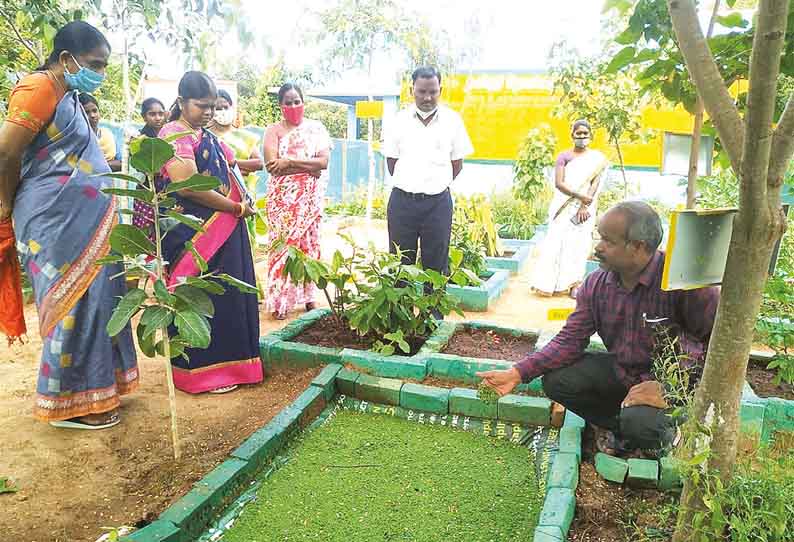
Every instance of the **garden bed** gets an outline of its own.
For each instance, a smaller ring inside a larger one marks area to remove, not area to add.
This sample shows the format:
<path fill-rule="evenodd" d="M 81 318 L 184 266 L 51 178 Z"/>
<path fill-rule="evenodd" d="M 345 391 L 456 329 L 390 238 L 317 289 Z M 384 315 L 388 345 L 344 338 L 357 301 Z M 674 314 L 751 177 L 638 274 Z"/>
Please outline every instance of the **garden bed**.
<path fill-rule="evenodd" d="M 123 539 L 129 542 L 180 542 L 188 540 L 263 540 L 286 539 L 287 532 L 299 528 L 303 540 L 308 532 L 323 540 L 380 539 L 384 528 L 396 537 L 405 535 L 414 540 L 470 540 L 523 539 L 538 542 L 564 539 L 573 519 L 581 449 L 582 421 L 569 413 L 561 430 L 549 427 L 551 404 L 547 399 L 506 395 L 493 404 L 482 401 L 473 390 L 437 388 L 361 374 L 334 364 L 325 367 L 298 399 L 252 435 L 222 463 L 151 524 Z M 243 511 L 245 516 L 230 532 L 224 533 Z M 327 417 L 341 416 L 322 428 Z M 259 493 L 259 503 L 245 508 Z M 338 412 L 357 412 L 355 416 Z"/>
<path fill-rule="evenodd" d="M 511 274 L 517 274 L 519 271 L 528 260 L 534 242 L 531 240 L 505 239 L 502 243 L 504 247 L 504 255 L 500 257 L 486 257 L 486 264 L 489 269 L 502 269 L 510 271 Z"/>
<path fill-rule="evenodd" d="M 762 398 L 775 397 L 788 400 L 794 400 L 794 385 L 783 382 L 776 384 L 773 381 L 777 373 L 774 369 L 767 369 L 765 363 L 754 362 L 750 361 L 747 371 L 747 380 L 757 396 Z"/>
<path fill-rule="evenodd" d="M 238 522 L 223 537 L 230 542 L 250 542 L 278 540 L 321 540 L 329 542 L 355 540 L 445 540 L 449 541 L 530 540 L 543 502 L 543 482 L 536 477 L 534 456 L 527 448 L 462 431 L 411 422 L 387 415 L 364 414 L 342 410 L 295 445 L 287 463 L 261 485 L 256 503 L 246 509 Z M 472 465 L 472 457 L 477 457 L 477 465 Z"/>
<path fill-rule="evenodd" d="M 447 292 L 458 299 L 460 307 L 467 311 L 482 312 L 488 311 L 490 305 L 494 300 L 498 299 L 506 287 L 509 277 L 509 271 L 502 269 L 497 270 L 490 270 L 478 278 L 484 282 L 477 286 L 459 286 L 452 284 L 447 285 Z"/>
<path fill-rule="evenodd" d="M 370 350 L 376 341 L 376 337 L 361 336 L 354 330 L 347 328 L 341 328 L 330 313 L 328 313 L 313 321 L 293 337 L 289 341 L 308 345 L 317 346 L 338 350 L 345 348 L 361 350 Z M 411 345 L 411 351 L 408 355 L 415 355 L 427 340 L 423 338 L 410 339 L 406 341 Z M 403 355 L 399 351 L 395 355 Z"/>
<path fill-rule="evenodd" d="M 526 355 L 534 350 L 537 340 L 537 336 L 528 334 L 524 335 L 519 335 L 501 330 L 467 326 L 464 325 L 458 328 L 441 351 L 443 353 L 472 358 L 478 358 L 501 359 L 507 361 L 516 362 L 522 360 Z"/>

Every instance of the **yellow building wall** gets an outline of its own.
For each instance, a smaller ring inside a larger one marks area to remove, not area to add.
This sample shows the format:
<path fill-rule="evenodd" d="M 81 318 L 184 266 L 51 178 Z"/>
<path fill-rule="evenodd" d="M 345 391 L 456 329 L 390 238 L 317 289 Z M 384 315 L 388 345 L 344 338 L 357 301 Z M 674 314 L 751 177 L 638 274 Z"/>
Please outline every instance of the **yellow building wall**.
<path fill-rule="evenodd" d="M 542 75 L 502 73 L 498 74 L 476 74 L 447 75 L 442 82 L 442 102 L 461 114 L 475 149 L 470 159 L 485 160 L 514 160 L 528 131 L 543 124 L 549 125 L 558 139 L 558 153 L 571 147 L 569 119 L 553 117 L 553 111 L 559 102 L 559 96 L 552 93 L 553 85 L 551 78 Z M 643 130 L 650 129 L 651 135 L 644 141 L 620 145 L 627 166 L 661 168 L 663 132 L 686 134 L 692 133 L 693 117 L 680 106 L 675 108 L 669 107 L 648 107 L 642 113 Z M 616 163 L 618 159 L 613 147 L 607 143 L 605 132 L 594 125 L 595 135 L 592 147 L 601 150 Z M 411 103 L 410 85 L 406 83 L 402 89 L 401 102 Z"/>

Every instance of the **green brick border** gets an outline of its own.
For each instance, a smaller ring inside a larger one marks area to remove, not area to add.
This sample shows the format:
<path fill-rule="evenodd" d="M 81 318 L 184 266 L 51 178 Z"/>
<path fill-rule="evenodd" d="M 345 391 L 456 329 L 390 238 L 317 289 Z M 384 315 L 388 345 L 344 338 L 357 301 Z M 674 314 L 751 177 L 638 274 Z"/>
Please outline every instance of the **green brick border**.
<path fill-rule="evenodd" d="M 455 412 L 459 408 L 450 399 L 454 390 L 376 377 L 349 370 L 338 364 L 330 364 L 323 369 L 300 396 L 242 443 L 226 460 L 200 480 L 182 497 L 162 513 L 156 521 L 122 538 L 122 542 L 188 542 L 200 536 L 234 499 L 244 492 L 257 474 L 269 465 L 278 452 L 315 419 L 336 397 L 352 390 L 352 397 L 363 404 L 366 399 L 391 402 L 405 416 L 450 418 L 460 415 L 468 417 L 466 412 Z M 568 447 L 555 453 L 549 472 L 553 487 L 547 486 L 542 515 L 544 523 L 538 526 L 534 540 L 540 542 L 547 540 L 548 533 L 558 531 L 566 536 L 572 519 L 575 502 L 573 496 L 579 479 L 578 470 L 581 447 L 577 451 L 570 442 Z M 467 408 L 479 412 L 493 412 L 477 398 L 474 390 L 465 389 Z M 472 424 L 482 427 L 500 421 L 498 415 L 492 419 L 473 417 Z M 569 432 L 581 433 L 573 417 L 567 419 L 563 429 Z M 545 399 L 529 398 L 540 404 Z M 363 398 L 359 398 L 359 390 L 365 390 Z"/>
<path fill-rule="evenodd" d="M 453 284 L 447 285 L 447 292 L 457 299 L 460 307 L 465 310 L 475 312 L 484 312 L 488 311 L 491 303 L 500 297 L 504 290 L 506 289 L 510 274 L 509 270 L 501 269 L 487 269 L 492 275 L 477 286 L 458 286 Z"/>
<path fill-rule="evenodd" d="M 509 257 L 486 257 L 486 264 L 489 269 L 501 269 L 509 271 L 512 274 L 517 274 L 530 257 L 531 250 L 535 243 L 534 240 L 502 239 L 502 244 L 505 249 L 514 251 L 513 255 Z"/>

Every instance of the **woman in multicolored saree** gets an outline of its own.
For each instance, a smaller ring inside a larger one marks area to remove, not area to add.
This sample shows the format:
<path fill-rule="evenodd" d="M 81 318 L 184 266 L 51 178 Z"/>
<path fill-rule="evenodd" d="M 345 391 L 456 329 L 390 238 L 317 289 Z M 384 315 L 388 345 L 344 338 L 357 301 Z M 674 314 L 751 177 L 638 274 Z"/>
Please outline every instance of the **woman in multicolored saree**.
<path fill-rule="evenodd" d="M 110 427 L 118 423 L 119 396 L 132 392 L 138 384 L 138 371 L 134 344 L 129 326 L 113 339 L 107 335 L 106 325 L 119 298 L 126 293 L 120 265 L 97 266 L 95 261 L 109 253 L 109 235 L 118 217 L 116 199 L 101 192 L 113 182 L 100 174 L 110 171 L 78 98 L 78 92 L 93 92 L 102 82 L 111 47 L 99 30 L 80 20 L 61 27 L 54 38 L 54 49 L 43 67 L 22 79 L 10 94 L 8 115 L 0 130 L 0 329 L 12 340 L 25 332 L 19 300 L 17 252 L 31 281 L 39 314 L 39 332 L 44 342 L 34 409 L 35 417 L 59 427 L 94 429 Z M 13 210 L 13 229 L 9 218 Z"/>
<path fill-rule="evenodd" d="M 208 263 L 210 270 L 228 274 L 250 285 L 256 284 L 251 248 L 244 218 L 255 214 L 251 204 L 246 198 L 242 181 L 234 170 L 235 161 L 233 152 L 206 128 L 213 117 L 217 92 L 214 82 L 205 73 L 190 71 L 183 76 L 178 87 L 179 97 L 172 107 L 169 122 L 160 130 L 159 138 L 189 132 L 174 141 L 175 157 L 166 164 L 161 172 L 165 183 L 183 181 L 198 173 L 217 177 L 223 183 L 217 190 L 208 192 L 178 191 L 175 196 L 184 213 L 204 220 L 204 232 L 197 232 L 181 224 L 168 231 L 163 243 L 164 254 L 169 263 L 169 286 L 174 285 L 186 277 L 200 272 L 191 253 L 185 251 L 185 241 L 192 241 L 196 249 Z M 263 375 L 258 346 L 259 322 L 257 295 L 244 293 L 228 286 L 224 295 L 210 295 L 215 309 L 211 324 L 211 341 L 208 349 L 186 349 L 189 362 L 180 357 L 172 359 L 175 387 L 189 393 L 211 392 L 222 393 L 235 389 L 237 385 L 261 382 Z"/>
<path fill-rule="evenodd" d="M 575 298 L 576 289 L 584 278 L 587 258 L 592 254 L 593 234 L 598 193 L 603 183 L 603 177 L 609 165 L 605 156 L 598 151 L 588 149 L 591 138 L 591 128 L 586 120 L 577 120 L 572 127 L 573 149 L 562 152 L 557 158 L 555 170 L 555 192 L 549 209 L 548 230 L 539 248 L 539 254 L 530 284 L 537 294 L 549 296 L 559 293 L 566 293 Z"/>
<path fill-rule="evenodd" d="M 289 82 L 280 88 L 278 97 L 284 120 L 268 127 L 265 134 L 264 151 L 267 171 L 271 174 L 267 189 L 267 205 L 270 242 L 281 240 L 300 249 L 309 256 L 316 259 L 320 258 L 320 240 L 319 231 L 326 181 L 324 173 L 327 169 L 331 144 L 328 132 L 321 122 L 303 118 L 304 111 L 303 96 L 299 87 Z M 269 260 L 266 305 L 276 319 L 285 319 L 288 312 L 297 304 L 305 304 L 306 310 L 313 310 L 315 289 L 311 284 L 298 286 L 281 276 L 287 253 L 286 249 L 270 254 Z"/>

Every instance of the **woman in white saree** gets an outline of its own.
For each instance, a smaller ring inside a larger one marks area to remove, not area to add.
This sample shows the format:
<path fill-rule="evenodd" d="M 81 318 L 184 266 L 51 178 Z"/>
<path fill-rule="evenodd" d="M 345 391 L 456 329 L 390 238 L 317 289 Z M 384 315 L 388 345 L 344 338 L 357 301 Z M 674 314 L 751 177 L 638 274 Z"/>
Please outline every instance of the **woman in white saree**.
<path fill-rule="evenodd" d="M 584 278 L 587 257 L 592 253 L 592 239 L 598 195 L 609 163 L 602 153 L 588 148 L 591 138 L 591 127 L 586 120 L 577 120 L 572 127 L 573 149 L 562 152 L 557 158 L 555 168 L 555 192 L 549 209 L 548 230 L 539 248 L 539 254 L 530 283 L 535 292 L 541 295 L 549 296 L 559 293 L 566 293 L 575 298 L 575 291 Z"/>

